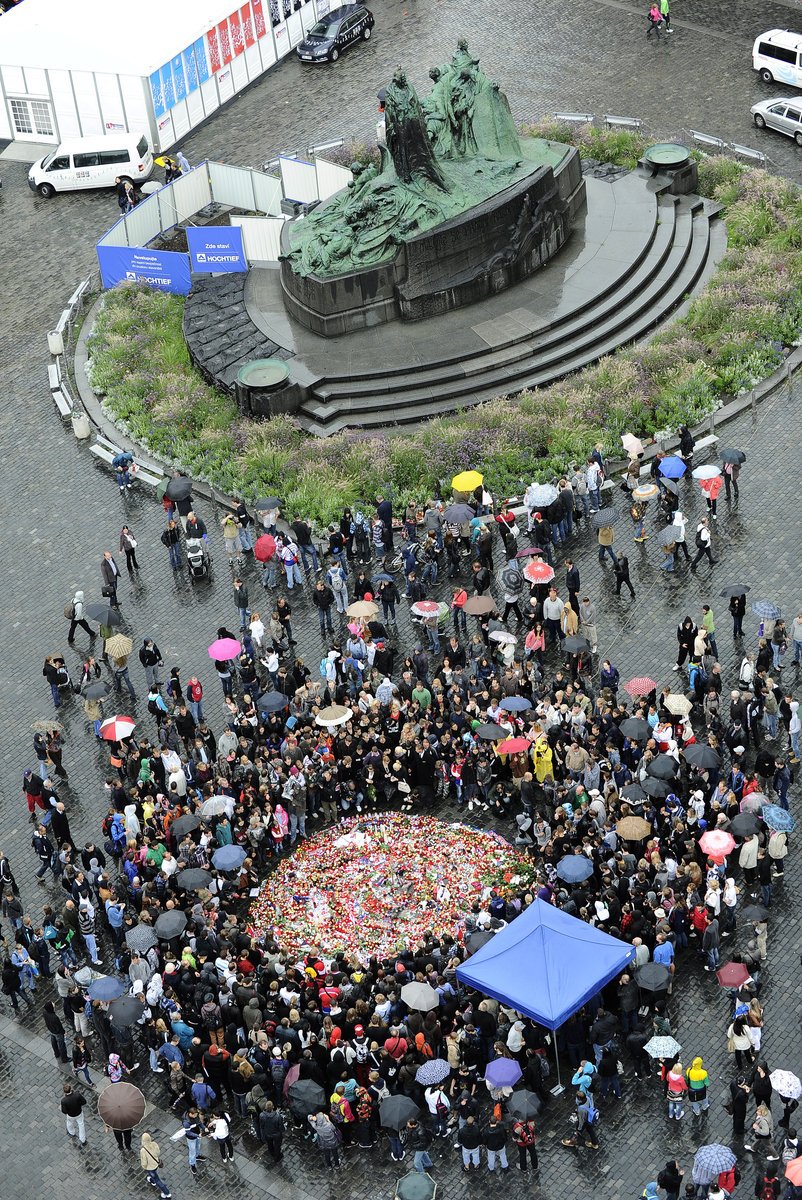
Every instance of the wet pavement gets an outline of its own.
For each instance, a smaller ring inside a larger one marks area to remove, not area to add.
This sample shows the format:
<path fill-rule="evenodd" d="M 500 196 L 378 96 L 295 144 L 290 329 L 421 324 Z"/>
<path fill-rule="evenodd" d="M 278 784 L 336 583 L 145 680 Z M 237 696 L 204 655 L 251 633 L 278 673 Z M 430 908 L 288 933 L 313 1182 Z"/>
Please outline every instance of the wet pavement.
<path fill-rule="evenodd" d="M 33 765 L 29 724 L 52 705 L 41 671 L 44 654 L 59 649 L 77 669 L 84 634 L 70 650 L 62 611 L 77 586 L 98 597 L 102 551 L 117 551 L 120 526 L 128 522 L 139 541 L 140 576 L 120 587 L 123 612 L 135 639 L 154 636 L 167 664 L 198 672 L 207 691 L 209 719 L 219 729 L 224 705 L 205 649 L 219 624 L 236 618 L 215 513 L 209 505 L 198 505 L 212 532 L 217 578 L 198 587 L 169 572 L 159 539 L 163 511 L 150 496 L 136 492 L 121 499 L 112 480 L 60 424 L 46 386 L 47 335 L 77 281 L 94 268 L 94 241 L 117 216 L 113 198 L 105 194 L 60 196 L 48 203 L 27 191 L 24 166 L 3 161 L 0 357 L 3 543 L 3 654 L 0 663 L 0 727 L 3 741 L 0 846 L 11 858 L 27 911 L 38 917 L 44 896 L 34 885 L 27 813 L 19 792 L 23 768 Z M 422 86 L 428 65 L 448 57 L 461 33 L 508 91 L 517 117 L 530 120 L 558 108 L 640 115 L 660 135 L 691 127 L 765 149 L 786 174 L 799 179 L 798 150 L 789 140 L 751 130 L 748 106 L 768 94 L 749 67 L 752 37 L 763 29 L 795 23 L 797 5 L 749 1 L 730 8 L 680 0 L 673 7 L 675 35 L 647 44 L 641 5 L 560 1 L 516 14 L 493 0 L 481 0 L 466 10 L 409 3 L 376 4 L 377 36 L 330 68 L 306 69 L 290 60 L 183 144 L 191 162 L 205 155 L 256 165 L 276 152 L 373 127 L 375 91 L 399 59 Z M 771 597 L 792 614 L 799 608 L 798 431 L 802 417 L 802 391 L 780 395 L 727 427 L 726 441 L 747 451 L 738 510 L 723 508 L 716 530 L 717 566 L 689 577 L 684 567 L 668 580 L 658 571 L 655 541 L 637 547 L 624 520 L 616 540 L 629 546 L 636 600 L 617 600 L 586 533 L 571 543 L 584 588 L 598 604 L 600 652 L 613 658 L 624 680 L 636 672 L 674 681 L 675 624 L 711 599 L 719 620 L 719 646 L 728 682 L 738 672 L 720 587 L 740 579 L 752 585 L 751 598 Z M 690 962 L 673 1003 L 674 1027 L 687 1055 L 703 1052 L 713 1081 L 711 1111 L 700 1121 L 668 1125 L 655 1084 L 624 1079 L 625 1100 L 602 1105 L 601 1151 L 566 1152 L 558 1144 L 567 1124 L 562 1106 L 543 1125 L 539 1179 L 511 1173 L 504 1189 L 517 1197 L 597 1196 L 617 1200 L 635 1197 L 674 1152 L 687 1168 L 700 1140 L 728 1140 L 729 1122 L 720 1102 L 732 1068 L 725 1051 L 726 1005 L 715 984 Z M 2 1195 L 10 1199 L 140 1197 L 147 1191 L 136 1159 L 125 1160 L 93 1116 L 87 1152 L 67 1143 L 58 1107 L 60 1080 L 38 1014 L 15 1023 L 6 1000 L 0 1001 L 0 1108 L 6 1135 Z M 344 1172 L 326 1177 L 315 1152 L 290 1141 L 285 1166 L 271 1168 L 238 1122 L 234 1169 L 213 1158 L 196 1181 L 190 1179 L 182 1147 L 159 1133 L 174 1197 L 248 1196 L 389 1198 L 395 1177 L 386 1147 L 349 1153 Z M 802 875 L 794 852 L 771 921 L 764 1046 L 771 1066 L 802 1072 L 796 1001 L 800 942 L 795 894 Z M 97 834 L 103 803 L 104 761 L 74 700 L 63 708 L 71 786 L 64 793 L 75 840 Z M 446 1146 L 433 1171 L 445 1196 L 491 1194 L 486 1173 L 464 1180 L 454 1150 Z M 299 651 L 314 664 L 323 649 L 305 597 L 294 596 Z M 154 1106 L 147 1126 L 172 1132 L 160 1083 L 149 1078 L 143 1085 Z M 149 729 L 142 672 L 135 664 L 131 673 L 141 697 L 133 711 Z M 683 484 L 683 509 L 695 518 L 698 506 L 691 483 Z M 754 1168 L 747 1162 L 739 1194 L 751 1194 Z M 400 621 L 403 644 L 413 637 L 406 615 Z"/>

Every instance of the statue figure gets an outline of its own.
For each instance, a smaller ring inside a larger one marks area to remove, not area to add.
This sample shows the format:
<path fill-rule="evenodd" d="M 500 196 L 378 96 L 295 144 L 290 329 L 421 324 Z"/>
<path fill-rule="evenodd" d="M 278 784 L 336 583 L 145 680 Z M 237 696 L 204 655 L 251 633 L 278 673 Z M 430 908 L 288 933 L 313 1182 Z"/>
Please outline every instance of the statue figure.
<path fill-rule="evenodd" d="M 386 90 L 385 109 L 387 147 L 392 158 L 396 173 L 404 183 L 410 183 L 414 180 L 426 179 L 442 191 L 449 191 L 448 185 L 435 158 L 428 136 L 422 109 L 416 93 L 402 69 L 398 68 Z"/>

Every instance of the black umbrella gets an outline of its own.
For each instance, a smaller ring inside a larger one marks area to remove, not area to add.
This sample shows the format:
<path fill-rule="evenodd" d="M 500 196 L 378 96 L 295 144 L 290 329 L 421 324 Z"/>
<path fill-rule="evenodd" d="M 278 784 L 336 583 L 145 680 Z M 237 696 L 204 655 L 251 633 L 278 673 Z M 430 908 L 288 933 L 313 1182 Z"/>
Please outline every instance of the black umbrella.
<path fill-rule="evenodd" d="M 275 691 L 265 693 L 260 697 L 258 702 L 260 710 L 267 712 L 277 712 L 287 707 L 289 703 L 289 698 L 281 692 Z"/>
<path fill-rule="evenodd" d="M 648 740 L 652 733 L 652 728 L 644 718 L 628 717 L 621 722 L 619 726 L 620 731 L 628 738 L 635 741 L 644 741 Z"/>
<path fill-rule="evenodd" d="M 684 748 L 683 752 L 686 760 L 689 764 L 702 769 L 709 769 L 718 767 L 721 763 L 721 757 L 712 747 L 703 743 L 693 743 Z"/>
<path fill-rule="evenodd" d="M 169 940 L 180 935 L 187 926 L 187 916 L 182 910 L 174 909 L 162 913 L 157 919 L 154 926 L 155 933 L 161 940 Z"/>
<path fill-rule="evenodd" d="M 732 819 L 729 824 L 733 836 L 740 838 L 747 838 L 759 832 L 760 828 L 760 823 L 757 817 L 751 812 L 745 811 L 737 814 Z"/>
<path fill-rule="evenodd" d="M 211 872 L 201 868 L 192 868 L 181 871 L 177 874 L 176 879 L 178 886 L 188 891 L 198 891 L 209 886 L 212 878 Z"/>
<path fill-rule="evenodd" d="M 121 626 L 123 622 L 122 617 L 118 611 L 103 603 L 92 603 L 86 605 L 85 612 L 90 618 L 105 626 Z"/>
<path fill-rule="evenodd" d="M 158 944 L 158 939 L 154 931 L 152 926 L 141 923 L 126 931 L 125 938 L 127 944 L 131 950 L 135 950 L 143 954 L 152 947 Z"/>
<path fill-rule="evenodd" d="M 619 518 L 619 514 L 614 509 L 607 509 L 591 514 L 591 524 L 595 529 L 599 529 L 612 526 L 616 524 Z"/>
<path fill-rule="evenodd" d="M 757 904 L 751 904 L 743 908 L 742 915 L 746 920 L 754 922 L 762 922 L 768 920 L 770 914 L 768 909 L 761 905 Z"/>
<path fill-rule="evenodd" d="M 672 784 L 660 778 L 652 776 L 648 776 L 643 782 L 642 787 L 644 792 L 649 796 L 656 798 L 663 798 L 671 792 L 672 788 Z"/>
<path fill-rule="evenodd" d="M 724 464 L 733 464 L 742 465 L 746 460 L 746 454 L 739 450 L 731 448 L 722 449 L 720 456 L 721 460 Z"/>
<path fill-rule="evenodd" d="M 200 818 L 196 815 L 191 813 L 187 813 L 178 818 L 172 823 L 170 827 L 176 838 L 179 839 L 183 838 L 185 834 L 191 832 L 199 827 L 201 823 Z"/>
<path fill-rule="evenodd" d="M 98 699 L 104 697 L 109 694 L 110 689 L 108 684 L 104 680 L 97 679 L 86 687 L 84 693 L 87 699 Z"/>
<path fill-rule="evenodd" d="M 401 1094 L 396 1094 L 390 1096 L 381 1103 L 379 1110 L 381 1127 L 398 1131 L 405 1127 L 408 1121 L 418 1116 L 420 1112 L 419 1108 L 408 1096 Z"/>
<path fill-rule="evenodd" d="M 192 491 L 192 481 L 187 476 L 179 475 L 170 479 L 166 486 L 165 495 L 169 498 L 176 501 L 183 500 L 190 496 Z"/>
<path fill-rule="evenodd" d="M 563 642 L 563 648 L 566 652 L 573 653 L 578 653 L 590 649 L 590 645 L 586 638 L 579 635 L 568 635 Z"/>
<path fill-rule="evenodd" d="M 472 509 L 465 503 L 460 502 L 449 505 L 444 511 L 443 517 L 446 522 L 450 524 L 460 525 L 471 520 L 475 515 Z"/>
<path fill-rule="evenodd" d="M 632 803 L 639 803 L 646 799 L 646 793 L 639 783 L 635 782 L 631 782 L 624 787 L 621 794 L 623 799 L 630 801 Z"/>
<path fill-rule="evenodd" d="M 738 597 L 743 596 L 752 589 L 747 585 L 741 584 L 735 584 L 733 585 L 728 585 L 720 591 L 720 597 L 727 598 Z"/>
<path fill-rule="evenodd" d="M 523 588 L 525 581 L 521 572 L 514 568 L 508 567 L 502 571 L 500 576 L 502 584 L 511 592 L 520 592 Z"/>
<path fill-rule="evenodd" d="M 142 1017 L 146 1007 L 138 998 L 131 996 L 124 996 L 111 1002 L 108 1011 L 112 1023 L 123 1028 L 129 1027 L 134 1024 Z"/>
<path fill-rule="evenodd" d="M 659 534 L 657 540 L 659 545 L 665 547 L 677 542 L 679 536 L 681 532 L 679 528 L 672 524 L 664 528 Z"/>
<path fill-rule="evenodd" d="M 466 940 L 466 947 L 471 953 L 475 953 L 485 945 L 493 938 L 494 934 L 487 930 L 478 929 L 471 933 Z"/>
<path fill-rule="evenodd" d="M 529 1120 L 539 1116 L 543 1108 L 543 1103 L 536 1094 L 526 1089 L 522 1089 L 513 1093 L 506 1106 L 509 1113 L 519 1119 L 524 1120 Z"/>
<path fill-rule="evenodd" d="M 267 511 L 281 508 L 282 504 L 280 498 L 273 496 L 271 497 L 263 498 L 256 501 L 253 507 L 255 511 Z"/>
<path fill-rule="evenodd" d="M 290 1108 L 296 1115 L 304 1117 L 313 1114 L 326 1108 L 326 1097 L 323 1089 L 311 1079 L 298 1079 L 289 1086 L 287 1095 Z"/>
<path fill-rule="evenodd" d="M 638 985 L 643 991 L 657 992 L 667 989 L 671 976 L 668 966 L 655 962 L 649 962 L 635 972 L 635 978 Z"/>
<path fill-rule="evenodd" d="M 492 723 L 486 723 L 478 725 L 476 732 L 480 739 L 492 741 L 500 741 L 504 740 L 509 736 L 508 732 L 499 726 Z"/>
<path fill-rule="evenodd" d="M 679 768 L 678 762 L 672 757 L 666 754 L 658 754 L 647 766 L 647 775 L 658 780 L 673 780 Z"/>

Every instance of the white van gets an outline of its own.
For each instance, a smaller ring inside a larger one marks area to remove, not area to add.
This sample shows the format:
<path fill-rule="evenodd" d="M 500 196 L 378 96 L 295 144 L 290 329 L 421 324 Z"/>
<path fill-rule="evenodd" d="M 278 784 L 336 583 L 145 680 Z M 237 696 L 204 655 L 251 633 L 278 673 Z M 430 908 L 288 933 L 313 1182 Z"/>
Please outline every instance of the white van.
<path fill-rule="evenodd" d="M 150 176 L 154 163 L 150 146 L 145 135 L 124 133 L 111 136 L 99 136 L 67 140 L 31 167 L 28 176 L 29 187 L 47 199 L 59 191 L 113 187 L 118 177 L 138 185 Z"/>
<path fill-rule="evenodd" d="M 753 48 L 753 66 L 765 83 L 780 82 L 791 86 L 802 87 L 802 35 L 788 30 L 773 29 L 762 34 L 755 40 Z"/>

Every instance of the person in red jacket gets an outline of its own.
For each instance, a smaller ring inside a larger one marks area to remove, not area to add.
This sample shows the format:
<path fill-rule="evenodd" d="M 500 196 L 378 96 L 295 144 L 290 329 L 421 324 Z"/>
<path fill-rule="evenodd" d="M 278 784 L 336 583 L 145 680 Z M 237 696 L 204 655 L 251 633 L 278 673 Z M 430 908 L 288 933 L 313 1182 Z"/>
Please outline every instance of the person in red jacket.
<path fill-rule="evenodd" d="M 723 483 L 722 478 L 719 474 L 709 479 L 704 479 L 700 481 L 700 486 L 706 500 L 708 512 L 713 520 L 717 520 L 716 507 L 717 509 L 717 499 Z"/>

